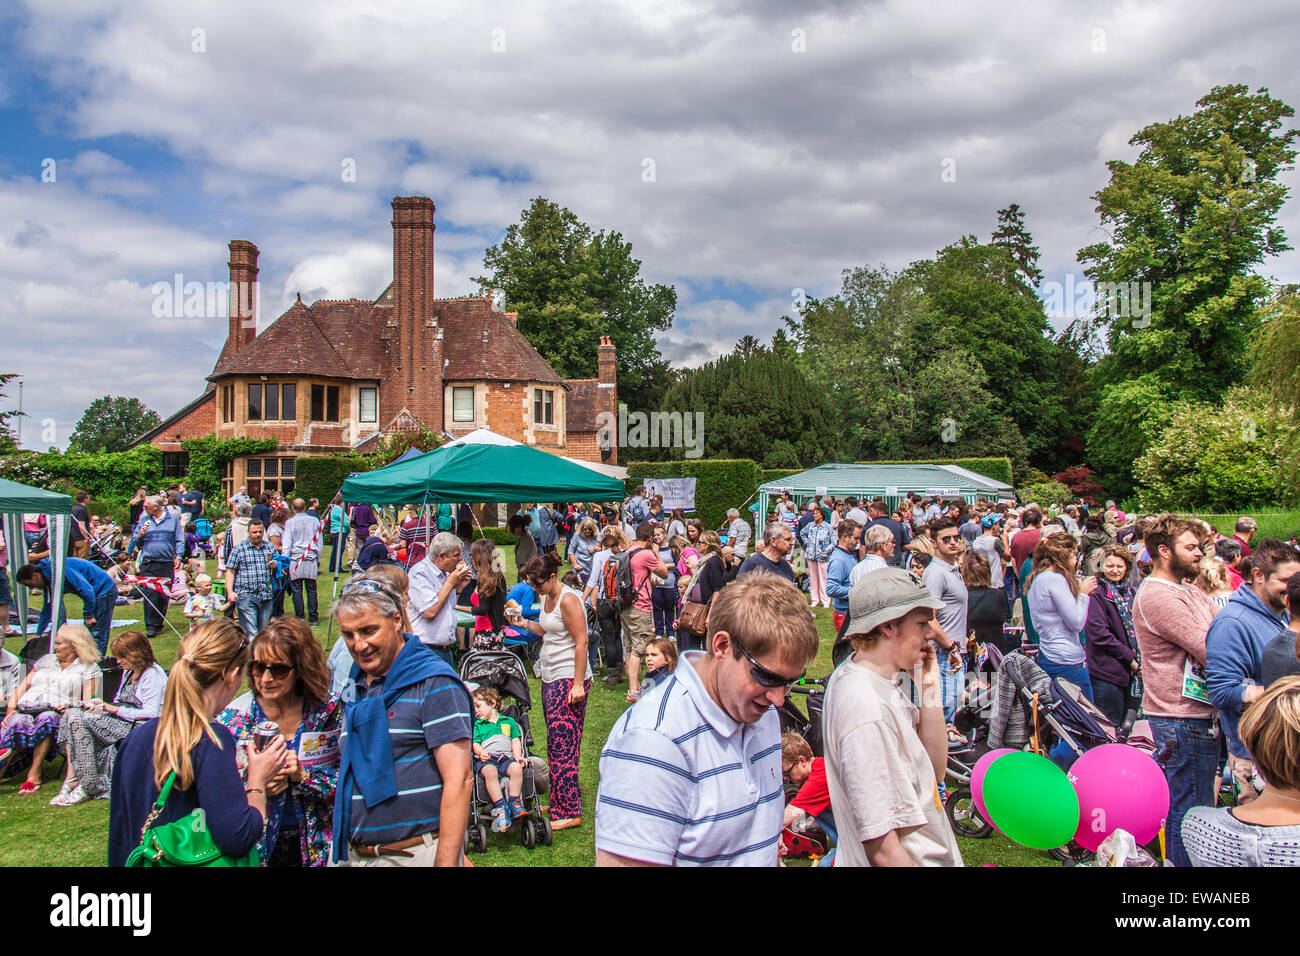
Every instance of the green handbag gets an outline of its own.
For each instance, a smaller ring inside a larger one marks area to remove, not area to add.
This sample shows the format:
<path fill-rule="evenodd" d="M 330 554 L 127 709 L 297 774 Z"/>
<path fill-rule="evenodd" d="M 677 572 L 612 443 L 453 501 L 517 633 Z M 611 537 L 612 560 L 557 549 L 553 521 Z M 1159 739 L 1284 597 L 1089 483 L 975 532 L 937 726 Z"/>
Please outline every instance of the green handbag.
<path fill-rule="evenodd" d="M 141 844 L 131 852 L 126 862 L 126 867 L 259 867 L 259 855 L 256 847 L 239 857 L 224 853 L 215 843 L 207 827 L 204 812 L 199 808 L 181 819 L 155 828 L 153 823 L 164 807 L 177 775 L 174 771 L 168 777 L 142 830 Z"/>

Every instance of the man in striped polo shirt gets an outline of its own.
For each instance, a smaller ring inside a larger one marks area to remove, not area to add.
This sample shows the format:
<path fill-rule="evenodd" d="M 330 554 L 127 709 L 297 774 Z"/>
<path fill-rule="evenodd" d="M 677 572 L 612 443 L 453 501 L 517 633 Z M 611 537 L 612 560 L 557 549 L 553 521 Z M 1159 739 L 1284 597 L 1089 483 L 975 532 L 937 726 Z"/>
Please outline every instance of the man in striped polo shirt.
<path fill-rule="evenodd" d="M 345 587 L 337 604 L 340 632 L 355 663 L 342 695 L 347 705 L 335 802 L 333 860 L 343 866 L 460 866 L 472 784 L 471 743 L 474 711 L 468 691 L 444 659 L 402 628 L 401 598 L 380 581 L 360 580 Z"/>
<path fill-rule="evenodd" d="M 769 573 L 755 572 L 738 579 L 716 595 L 710 608 L 708 650 L 684 652 L 673 676 L 646 694 L 617 722 L 602 753 L 596 811 L 597 866 L 776 866 L 784 806 L 779 719 L 775 709 L 817 654 L 817 632 L 804 597 L 792 583 Z"/>

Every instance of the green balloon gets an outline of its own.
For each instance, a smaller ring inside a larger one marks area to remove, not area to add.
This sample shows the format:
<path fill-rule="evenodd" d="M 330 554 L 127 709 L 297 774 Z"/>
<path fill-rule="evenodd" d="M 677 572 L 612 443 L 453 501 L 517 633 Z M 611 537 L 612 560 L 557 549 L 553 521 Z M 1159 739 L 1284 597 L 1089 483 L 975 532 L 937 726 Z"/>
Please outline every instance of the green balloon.
<path fill-rule="evenodd" d="M 989 766 L 983 782 L 983 800 L 991 820 L 1007 837 L 1027 847 L 1045 850 L 1063 846 L 1073 837 L 1078 827 L 1080 808 L 1077 793 L 1064 772 L 1048 758 L 1029 752 L 1018 752 L 1000 757 Z"/>

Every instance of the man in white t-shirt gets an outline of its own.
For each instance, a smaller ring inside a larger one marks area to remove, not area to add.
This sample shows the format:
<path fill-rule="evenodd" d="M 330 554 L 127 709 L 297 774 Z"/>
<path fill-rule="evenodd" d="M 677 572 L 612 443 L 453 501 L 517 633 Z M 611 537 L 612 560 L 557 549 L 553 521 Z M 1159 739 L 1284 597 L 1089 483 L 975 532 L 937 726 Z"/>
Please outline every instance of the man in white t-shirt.
<path fill-rule="evenodd" d="M 850 621 L 845 634 L 850 635 L 855 652 L 834 671 L 825 694 L 823 737 L 828 786 L 840 836 L 834 866 L 961 866 L 964 862 L 940 801 L 938 787 L 946 771 L 947 735 L 941 699 L 939 665 L 930 637 L 934 611 L 943 606 L 913 573 L 888 566 L 868 574 L 850 592 Z M 920 687 L 920 709 L 913 705 L 899 683 L 910 674 Z"/>
<path fill-rule="evenodd" d="M 780 721 L 775 710 L 818 653 L 817 631 L 802 594 L 792 583 L 774 574 L 754 573 L 741 577 L 717 593 L 709 610 L 707 651 L 684 651 L 674 673 L 639 699 L 614 725 L 601 756 L 595 839 L 597 866 L 776 866 L 783 817 Z"/>

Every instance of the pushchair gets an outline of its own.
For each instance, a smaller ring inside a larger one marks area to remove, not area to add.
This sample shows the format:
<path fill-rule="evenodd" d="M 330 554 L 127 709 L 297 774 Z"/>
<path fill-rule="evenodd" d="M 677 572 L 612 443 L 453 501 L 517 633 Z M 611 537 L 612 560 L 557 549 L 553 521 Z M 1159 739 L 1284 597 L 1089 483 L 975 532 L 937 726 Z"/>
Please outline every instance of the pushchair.
<path fill-rule="evenodd" d="M 549 789 L 538 781 L 539 771 L 545 768 L 545 762 L 531 754 L 534 740 L 528 718 L 531 707 L 531 696 L 525 664 L 517 654 L 508 650 L 471 650 L 461 658 L 459 674 L 463 681 L 494 689 L 501 695 L 503 702 L 501 713 L 515 720 L 523 733 L 523 749 L 528 762 L 524 770 L 520 798 L 524 807 L 524 815 L 519 818 L 521 843 L 531 851 L 537 844 L 552 845 L 551 821 L 541 813 L 539 795 Z M 487 852 L 489 827 L 492 821 L 492 805 L 481 773 L 475 773 L 465 844 L 465 851 Z"/>

